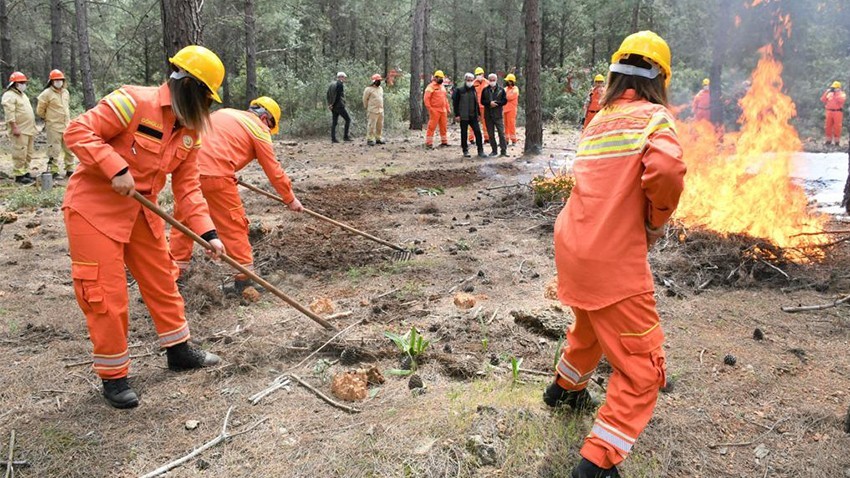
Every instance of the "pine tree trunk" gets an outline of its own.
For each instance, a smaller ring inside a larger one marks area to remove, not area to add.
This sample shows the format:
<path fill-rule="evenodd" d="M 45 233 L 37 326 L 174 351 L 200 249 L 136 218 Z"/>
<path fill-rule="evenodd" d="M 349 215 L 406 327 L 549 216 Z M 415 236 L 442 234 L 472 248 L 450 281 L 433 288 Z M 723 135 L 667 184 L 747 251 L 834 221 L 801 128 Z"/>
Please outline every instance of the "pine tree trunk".
<path fill-rule="evenodd" d="M 61 0 L 50 0 L 51 44 L 51 69 L 65 69 L 63 58 L 62 23 Z"/>
<path fill-rule="evenodd" d="M 151 60 L 150 56 L 151 52 L 151 46 L 149 37 L 146 35 L 144 35 L 143 53 L 144 59 L 144 80 L 146 85 L 150 84 L 152 79 L 152 75 Z"/>
<path fill-rule="evenodd" d="M 634 33 L 639 31 L 640 10 L 641 8 L 641 0 L 636 0 L 633 8 L 632 17 L 631 31 Z"/>
<path fill-rule="evenodd" d="M 538 154 L 542 152 L 543 142 L 543 126 L 541 104 L 541 88 L 540 84 L 541 64 L 541 39 L 542 33 L 541 29 L 540 0 L 526 0 L 524 6 L 524 15 L 526 46 L 525 88 L 526 128 L 526 135 L 524 153 L 529 154 Z"/>
<path fill-rule="evenodd" d="M 421 130 L 423 125 L 423 117 L 422 92 L 420 80 L 423 70 L 422 60 L 423 44 L 423 35 L 425 24 L 425 17 L 428 0 L 412 0 L 414 4 L 412 27 L 411 61 L 410 74 L 411 74 L 409 100 L 410 112 L 410 129 L 415 130 Z"/>
<path fill-rule="evenodd" d="M 389 69 L 389 56 L 390 52 L 389 45 L 389 33 L 385 32 L 383 36 L 383 76 L 385 79 L 388 77 Z"/>
<path fill-rule="evenodd" d="M 7 10 L 7 4 L 6 0 L 0 0 L 0 76 L 2 76 L 0 83 L 5 84 L 12 72 L 12 58 L 11 37 L 9 29 L 9 20 Z"/>
<path fill-rule="evenodd" d="M 202 39 L 201 9 L 204 0 L 160 0 L 162 27 L 163 25 L 163 41 L 166 54 L 166 72 L 171 72 L 167 59 L 186 46 L 201 43 Z"/>
<path fill-rule="evenodd" d="M 256 54 L 256 30 L 254 10 L 254 0 L 245 0 L 245 37 L 246 59 L 246 81 L 245 102 L 250 101 L 258 96 L 257 89 Z"/>
<path fill-rule="evenodd" d="M 422 35 L 422 60 L 423 70 L 426 80 L 425 85 L 429 84 L 427 80 L 433 72 L 433 66 L 431 49 L 430 26 L 432 4 L 428 1 L 425 9 L 424 24 Z"/>
<path fill-rule="evenodd" d="M 80 70 L 82 78 L 83 104 L 86 109 L 93 108 L 96 104 L 96 100 L 93 83 L 91 63 L 91 54 L 88 33 L 88 24 L 86 0 L 74 0 L 77 32 L 79 48 L 79 58 Z"/>
<path fill-rule="evenodd" d="M 77 75 L 79 70 L 78 65 L 77 57 L 77 53 L 79 45 L 77 41 L 71 41 L 69 51 L 70 49 L 70 63 L 68 69 L 69 79 L 70 85 L 76 86 L 78 79 Z M 73 31 L 73 37 L 77 39 L 76 31 Z"/>

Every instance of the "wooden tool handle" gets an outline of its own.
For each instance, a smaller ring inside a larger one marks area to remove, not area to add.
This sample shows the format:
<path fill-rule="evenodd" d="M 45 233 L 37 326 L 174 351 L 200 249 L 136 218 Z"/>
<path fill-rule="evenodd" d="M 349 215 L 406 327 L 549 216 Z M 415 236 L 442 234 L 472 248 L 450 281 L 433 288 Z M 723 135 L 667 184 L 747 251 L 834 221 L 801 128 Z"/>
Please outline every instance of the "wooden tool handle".
<path fill-rule="evenodd" d="M 270 283 L 226 254 L 221 254 L 221 259 L 236 270 L 245 275 L 272 293 L 297 310 L 322 326 L 326 329 L 335 331 L 337 328 L 319 316 L 303 306 Z M 187 236 L 207 250 L 214 251 L 214 249 L 209 243 L 173 217 L 167 213 L 154 203 L 147 199 L 139 193 L 135 191 L 134 198 L 144 206 L 159 216 L 182 233 Z"/>
<path fill-rule="evenodd" d="M 344 223 L 340 222 L 304 207 L 303 212 L 311 216 L 337 226 L 343 229 L 399 251 L 407 251 L 403 247 L 378 238 L 372 235 L 354 228 Z M 238 184 L 248 189 L 264 196 L 282 203 L 286 204 L 282 198 L 276 195 L 263 190 L 257 187 L 244 182 L 238 179 Z"/>

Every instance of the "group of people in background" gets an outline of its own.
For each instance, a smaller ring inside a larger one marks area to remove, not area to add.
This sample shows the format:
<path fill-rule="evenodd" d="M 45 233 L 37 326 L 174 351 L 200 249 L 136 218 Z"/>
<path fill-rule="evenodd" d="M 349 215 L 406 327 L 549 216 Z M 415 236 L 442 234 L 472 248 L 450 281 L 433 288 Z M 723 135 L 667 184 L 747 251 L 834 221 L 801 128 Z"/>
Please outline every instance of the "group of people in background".
<path fill-rule="evenodd" d="M 26 93 L 28 82 L 27 76 L 20 72 L 13 72 L 2 96 L 2 104 L 12 144 L 13 175 L 16 183 L 27 185 L 35 181 L 30 172 L 35 152 L 35 138 L 38 132 L 35 119 L 36 115 L 44 120 L 44 128 L 47 138 L 47 150 L 48 160 L 46 172 L 51 174 L 54 180 L 70 177 L 75 168 L 75 158 L 64 142 L 63 134 L 70 121 L 70 97 L 63 72 L 55 68 L 49 75 L 49 80 L 44 90 L 37 96 L 37 106 L 34 112 L 29 98 Z M 60 157 L 64 152 L 64 164 L 60 167 Z"/>

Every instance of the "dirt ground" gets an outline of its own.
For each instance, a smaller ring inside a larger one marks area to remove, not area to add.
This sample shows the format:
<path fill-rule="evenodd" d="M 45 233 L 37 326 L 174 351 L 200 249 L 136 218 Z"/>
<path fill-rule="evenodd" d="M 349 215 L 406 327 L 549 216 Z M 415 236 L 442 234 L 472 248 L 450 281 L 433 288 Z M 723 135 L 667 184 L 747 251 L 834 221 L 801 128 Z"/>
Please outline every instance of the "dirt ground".
<path fill-rule="evenodd" d="M 32 465 L 18 470 L 17 477 L 129 477 L 142 475 L 189 452 L 217 435 L 229 406 L 234 408 L 229 429 L 235 433 L 262 419 L 256 428 L 210 450 L 167 475 L 177 477 L 397 477 L 567 477 L 593 417 L 545 408 L 540 393 L 551 378 L 522 372 L 516 381 L 511 372 L 511 358 L 522 358 L 522 369 L 550 371 L 569 314 L 544 297 L 545 286 L 554 275 L 552 225 L 559 206 L 536 208 L 524 187 L 491 188 L 525 182 L 575 147 L 575 133 L 548 134 L 545 154 L 531 161 L 520 157 L 520 148 L 512 148 L 508 159 L 462 160 L 455 130 L 449 149 L 423 150 L 419 136 L 392 137 L 386 146 L 369 148 L 362 141 L 334 146 L 324 140 L 285 140 L 276 147 L 304 205 L 421 253 L 408 262 L 392 262 L 392 251 L 244 191 L 259 272 L 303 304 L 330 298 L 337 312 L 352 311 L 352 315 L 332 321 L 340 329 L 363 320 L 315 356 L 304 359 L 333 336 L 268 293 L 256 304 L 223 297 L 217 287 L 230 275 L 225 266 L 206 263 L 198 250 L 186 296 L 194 342 L 224 358 L 216 369 L 180 374 L 168 371 L 137 287 L 131 286 L 131 303 L 132 383 L 143 397 L 141 407 L 127 412 L 111 409 L 101 398 L 98 381 L 86 363 L 91 350 L 83 317 L 74 299 L 61 214 L 57 208 L 26 209 L 0 232 L 0 364 L 0 456 L 5 461 L 9 432 L 17 432 L 14 457 Z M 782 313 L 780 306 L 829 302 L 848 291 L 850 245 L 834 248 L 824 262 L 792 270 L 821 280 L 713 285 L 680 293 L 660 284 L 657 293 L 667 340 L 670 388 L 660 396 L 654 418 L 621 470 L 626 477 L 783 477 L 850 476 L 850 436 L 843 431 L 850 398 L 850 308 L 845 306 L 801 314 Z M 284 373 L 294 373 L 328 395 L 333 374 L 373 364 L 385 371 L 386 383 L 373 387 L 354 415 L 332 407 L 298 384 L 279 390 L 252 406 L 247 399 Z M 418 365 L 425 393 L 410 391 L 407 378 L 386 374 L 399 366 L 399 354 L 383 332 L 405 332 L 415 325 L 432 343 Z M 462 311 L 452 301 L 463 290 L 476 297 L 476 306 Z M 590 391 L 602 397 L 609 370 L 603 365 Z M 253 184 L 266 185 L 260 169 L 254 165 L 242 175 Z M 19 189 L 4 181 L 0 192 L 6 200 Z M 671 267 L 665 251 L 656 251 L 651 260 Z M 546 319 L 537 325 L 515 318 L 529 316 Z M 734 367 L 723 363 L 727 353 L 737 357 Z M 756 327 L 764 333 L 763 341 L 752 338 Z M 0 165 L 8 173 L 8 155 Z"/>

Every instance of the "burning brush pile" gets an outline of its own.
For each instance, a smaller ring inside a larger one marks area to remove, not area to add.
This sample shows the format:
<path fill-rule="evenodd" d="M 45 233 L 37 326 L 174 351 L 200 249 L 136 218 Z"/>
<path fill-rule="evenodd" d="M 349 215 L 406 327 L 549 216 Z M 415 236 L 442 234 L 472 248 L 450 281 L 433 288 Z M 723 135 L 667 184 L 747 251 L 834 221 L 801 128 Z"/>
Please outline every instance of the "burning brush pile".
<path fill-rule="evenodd" d="M 790 282 L 794 272 L 812 268 L 806 266 L 822 261 L 829 247 L 840 242 L 823 231 L 830 218 L 810 213 L 805 189 L 791 180 L 792 158 L 802 150 L 802 143 L 790 120 L 797 114 L 793 100 L 783 93 L 782 64 L 774 58 L 772 48 L 768 46 L 760 50 L 761 58 L 752 76 L 752 86 L 741 102 L 740 133 L 720 135 L 709 122 L 680 122 L 678 126 L 688 168 L 685 191 L 666 241 L 661 241 L 652 256 L 657 278 L 670 289 L 685 287 L 700 290 L 713 285 L 737 285 L 758 282 Z"/>

